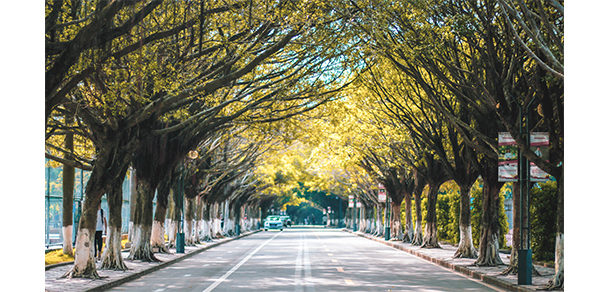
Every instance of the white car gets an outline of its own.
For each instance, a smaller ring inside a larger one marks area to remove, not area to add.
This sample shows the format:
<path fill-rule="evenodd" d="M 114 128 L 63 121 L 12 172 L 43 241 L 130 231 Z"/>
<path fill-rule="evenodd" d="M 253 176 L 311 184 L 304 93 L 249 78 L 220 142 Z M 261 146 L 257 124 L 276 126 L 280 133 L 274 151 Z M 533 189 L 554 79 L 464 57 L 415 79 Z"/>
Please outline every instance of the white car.
<path fill-rule="evenodd" d="M 264 223 L 264 230 L 267 231 L 270 229 L 280 229 L 280 231 L 282 231 L 284 226 L 282 221 L 281 221 L 279 217 L 268 217 L 266 221 Z"/>

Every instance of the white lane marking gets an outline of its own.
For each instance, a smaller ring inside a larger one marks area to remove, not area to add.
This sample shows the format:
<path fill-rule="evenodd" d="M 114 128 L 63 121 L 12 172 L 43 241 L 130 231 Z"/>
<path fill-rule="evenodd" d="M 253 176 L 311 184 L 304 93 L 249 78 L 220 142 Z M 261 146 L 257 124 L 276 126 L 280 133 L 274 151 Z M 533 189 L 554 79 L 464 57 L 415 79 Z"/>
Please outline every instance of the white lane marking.
<path fill-rule="evenodd" d="M 278 233 L 273 237 L 262 244 L 253 251 L 241 261 L 230 270 L 224 274 L 221 278 L 218 279 L 211 285 L 206 289 L 202 291 L 205 292 L 210 292 L 216 288 L 216 287 L 233 273 L 246 262 L 256 253 L 271 241 L 281 234 L 283 232 L 279 232 L 281 233 Z"/>
<path fill-rule="evenodd" d="M 312 281 L 311 267 L 308 247 L 306 239 L 303 241 L 304 247 L 304 252 L 303 259 L 304 257 L 305 275 L 306 291 L 315 292 L 315 288 Z"/>
<path fill-rule="evenodd" d="M 190 274 L 186 274 L 182 277 L 189 277 L 192 275 Z"/>
<path fill-rule="evenodd" d="M 164 288 L 161 288 L 154 290 L 154 292 L 161 292 L 167 290 Z"/>
<path fill-rule="evenodd" d="M 302 292 L 303 290 L 303 282 L 301 277 L 302 269 L 303 242 L 303 234 L 301 234 L 301 239 L 299 243 L 296 260 L 295 265 L 295 292 Z"/>

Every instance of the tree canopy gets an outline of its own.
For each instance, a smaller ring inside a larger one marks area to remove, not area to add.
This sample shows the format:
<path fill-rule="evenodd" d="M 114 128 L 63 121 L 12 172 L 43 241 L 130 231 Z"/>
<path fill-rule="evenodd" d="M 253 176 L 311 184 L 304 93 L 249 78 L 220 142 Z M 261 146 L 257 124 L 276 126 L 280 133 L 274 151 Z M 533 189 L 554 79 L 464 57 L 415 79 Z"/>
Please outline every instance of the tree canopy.
<path fill-rule="evenodd" d="M 241 206 L 249 200 L 275 202 L 282 210 L 305 203 L 320 210 L 335 200 L 341 205 L 351 194 L 371 211 L 384 208 L 375 197 L 381 183 L 392 199 L 394 236 L 403 239 L 399 207 L 405 198 L 411 215 L 411 199 L 415 199 L 416 225 L 421 223 L 421 194 L 427 184 L 424 247 L 437 247 L 436 206 L 439 190 L 445 181 L 455 181 L 461 190 L 460 254 L 469 257 L 477 256 L 471 239 L 469 190 L 479 175 L 484 180 L 478 265 L 501 264 L 498 252 L 500 190 L 504 184 L 497 181 L 498 132 L 510 132 L 525 157 L 558 180 L 557 235 L 563 239 L 564 82 L 564 1 L 517 0 L 481 1 L 450 0 L 394 1 L 161 1 L 74 1 L 50 0 L 45 2 L 45 156 L 55 162 L 91 171 L 80 235 L 92 228 L 95 209 L 105 192 L 115 197 L 129 165 L 137 170 L 141 224 L 150 225 L 152 200 L 157 187 L 168 187 L 178 176 L 189 179 L 183 190 L 185 198 Z M 521 128 L 550 133 L 549 160 L 541 158 L 531 150 Z M 413 227 L 408 219 L 404 239 L 420 243 L 423 226 Z M 78 260 L 72 275 L 87 274 L 95 278 L 95 265 L 86 267 Z M 551 288 L 564 286 L 562 260 Z M 74 147 L 63 144 L 67 136 L 74 137 Z"/>

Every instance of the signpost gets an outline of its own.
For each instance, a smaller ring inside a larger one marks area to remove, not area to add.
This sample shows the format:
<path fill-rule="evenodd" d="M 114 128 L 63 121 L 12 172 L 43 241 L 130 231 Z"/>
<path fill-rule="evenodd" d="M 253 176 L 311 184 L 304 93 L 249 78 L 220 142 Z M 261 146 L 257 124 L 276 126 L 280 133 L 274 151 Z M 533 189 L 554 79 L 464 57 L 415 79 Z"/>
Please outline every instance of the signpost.
<path fill-rule="evenodd" d="M 519 182 L 518 185 L 521 195 L 520 206 L 520 247 L 518 251 L 518 285 L 531 285 L 532 281 L 532 255 L 530 233 L 531 225 L 529 213 L 529 193 L 531 181 L 545 181 L 550 179 L 550 176 L 528 160 L 517 146 L 515 141 L 509 132 L 500 132 L 498 138 L 499 157 L 498 180 L 508 182 Z M 549 145 L 549 133 L 535 132 L 529 133 L 529 108 L 533 101 L 525 108 L 525 115 L 520 112 L 519 119 L 519 126 L 520 136 L 535 154 L 548 161 Z"/>
<path fill-rule="evenodd" d="M 390 234 L 389 213 L 389 205 L 390 201 L 387 197 L 387 195 L 386 190 L 384 185 L 380 183 L 378 186 L 379 190 L 378 197 L 378 199 L 380 203 L 384 203 L 384 201 L 386 206 L 385 215 L 385 239 L 387 242 L 390 238 Z"/>

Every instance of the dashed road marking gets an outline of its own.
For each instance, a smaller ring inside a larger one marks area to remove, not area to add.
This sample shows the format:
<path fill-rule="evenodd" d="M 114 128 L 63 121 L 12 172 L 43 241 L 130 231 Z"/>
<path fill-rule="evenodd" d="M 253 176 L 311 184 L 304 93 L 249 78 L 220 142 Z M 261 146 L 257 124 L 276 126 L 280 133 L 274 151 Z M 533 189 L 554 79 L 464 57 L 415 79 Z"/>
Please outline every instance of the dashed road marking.
<path fill-rule="evenodd" d="M 351 285 L 355 285 L 353 281 L 349 279 L 345 279 L 346 284 Z"/>
<path fill-rule="evenodd" d="M 344 272 L 344 269 L 341 267 L 337 267 L 337 269 L 336 267 L 337 271 L 342 272 Z"/>

